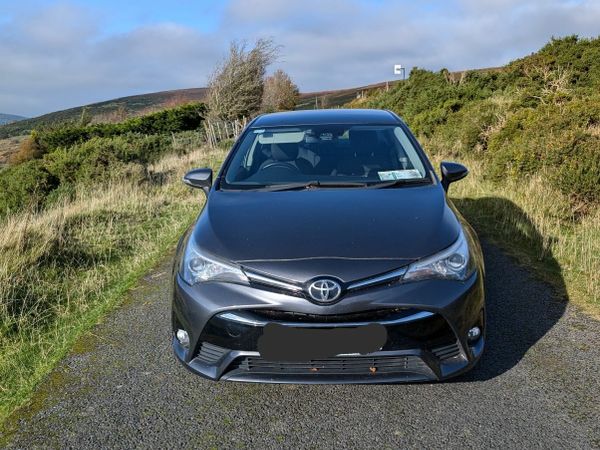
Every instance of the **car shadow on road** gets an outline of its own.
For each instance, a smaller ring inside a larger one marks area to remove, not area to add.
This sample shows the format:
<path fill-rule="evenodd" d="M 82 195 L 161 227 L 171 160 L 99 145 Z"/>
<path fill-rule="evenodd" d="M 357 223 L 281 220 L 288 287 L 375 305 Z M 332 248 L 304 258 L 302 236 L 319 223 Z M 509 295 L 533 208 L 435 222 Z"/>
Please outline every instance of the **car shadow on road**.
<path fill-rule="evenodd" d="M 453 200 L 460 211 L 477 230 L 481 237 L 486 264 L 487 339 L 484 353 L 481 360 L 475 369 L 461 377 L 457 381 L 479 381 L 491 379 L 509 370 L 519 362 L 533 345 L 541 339 L 558 321 L 564 314 L 568 298 L 560 266 L 552 254 L 547 242 L 556 237 L 543 237 L 525 212 L 510 200 L 494 197 Z M 552 286 L 533 275 L 526 262 L 518 262 L 488 242 L 488 238 L 498 242 L 509 242 L 531 261 L 536 260 L 544 264 L 544 270 L 551 274 L 554 281 Z"/>

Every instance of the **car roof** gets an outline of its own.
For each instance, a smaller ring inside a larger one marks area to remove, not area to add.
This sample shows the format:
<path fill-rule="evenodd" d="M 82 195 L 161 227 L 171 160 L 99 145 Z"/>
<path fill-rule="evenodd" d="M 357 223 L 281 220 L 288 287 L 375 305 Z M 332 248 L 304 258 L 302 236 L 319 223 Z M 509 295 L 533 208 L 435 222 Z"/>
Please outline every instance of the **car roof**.
<path fill-rule="evenodd" d="M 307 110 L 283 112 L 265 114 L 258 117 L 251 123 L 251 128 L 264 127 L 289 126 L 328 124 L 347 124 L 351 125 L 358 124 L 398 124 L 400 121 L 397 116 L 386 110 L 368 109 L 326 109 L 322 110 Z"/>

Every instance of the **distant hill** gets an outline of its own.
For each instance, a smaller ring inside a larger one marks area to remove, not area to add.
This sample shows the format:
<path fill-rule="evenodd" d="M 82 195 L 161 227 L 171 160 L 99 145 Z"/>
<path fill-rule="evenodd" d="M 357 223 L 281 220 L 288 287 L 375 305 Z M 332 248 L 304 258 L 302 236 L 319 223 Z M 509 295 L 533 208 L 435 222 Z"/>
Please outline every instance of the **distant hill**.
<path fill-rule="evenodd" d="M 340 107 L 363 95 L 367 94 L 373 90 L 386 88 L 387 85 L 390 88 L 400 80 L 394 80 L 392 81 L 384 82 L 352 88 L 334 90 L 303 93 L 300 94 L 300 100 L 296 108 L 299 110 L 331 108 Z"/>
<path fill-rule="evenodd" d="M 204 100 L 206 93 L 206 88 L 190 88 L 137 95 L 124 97 L 50 113 L 34 118 L 22 120 L 4 125 L 0 125 L 0 139 L 27 134 L 33 129 L 46 125 L 80 119 L 84 107 L 95 122 L 108 121 L 115 121 L 112 116 L 123 114 L 134 116 L 152 112 L 167 107 L 176 106 L 183 103 Z"/>
<path fill-rule="evenodd" d="M 16 115 L 0 113 L 0 125 L 8 124 L 26 119 L 26 117 Z"/>

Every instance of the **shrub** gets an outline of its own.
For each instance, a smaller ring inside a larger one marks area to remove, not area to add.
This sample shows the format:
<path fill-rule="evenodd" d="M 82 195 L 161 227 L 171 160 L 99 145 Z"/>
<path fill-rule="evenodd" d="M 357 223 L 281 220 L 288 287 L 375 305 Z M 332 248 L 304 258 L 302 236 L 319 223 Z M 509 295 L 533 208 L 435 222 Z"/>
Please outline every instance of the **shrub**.
<path fill-rule="evenodd" d="M 157 161 L 169 151 L 186 152 L 190 145 L 182 145 L 176 133 L 183 133 L 185 142 L 191 142 L 189 132 L 199 128 L 206 110 L 204 104 L 187 104 L 182 106 L 127 120 L 121 123 L 86 125 L 87 120 L 83 114 L 79 124 L 64 124 L 32 132 L 30 137 L 25 140 L 9 169 L 0 171 L 0 217 L 29 206 L 37 208 L 42 207 L 65 195 L 71 195 L 78 184 L 100 183 L 126 176 L 143 177 L 145 165 Z"/>
<path fill-rule="evenodd" d="M 549 174 L 550 180 L 564 193 L 571 196 L 578 201 L 595 202 L 600 200 L 600 136 L 593 134 L 594 126 L 600 123 L 600 96 L 574 100 L 564 105 L 541 105 L 537 108 L 526 108 L 515 113 L 507 120 L 506 125 L 490 139 L 488 150 L 489 173 L 495 179 L 499 180 L 506 176 L 524 176 L 535 173 L 543 169 Z"/>
<path fill-rule="evenodd" d="M 581 133 L 575 137 L 570 153 L 560 166 L 552 173 L 551 180 L 565 194 L 570 195 L 577 201 L 581 201 L 585 203 L 594 202 L 600 202 L 600 137 L 588 135 Z"/>
<path fill-rule="evenodd" d="M 9 159 L 9 163 L 12 165 L 20 164 L 21 163 L 32 159 L 39 158 L 43 154 L 43 150 L 40 144 L 38 135 L 34 130 L 31 135 L 23 140 L 19 146 L 18 151 L 13 154 Z"/>
<path fill-rule="evenodd" d="M 273 75 L 266 78 L 264 84 L 264 91 L 262 101 L 262 109 L 266 112 L 293 110 L 295 107 L 299 97 L 299 92 L 298 88 L 293 82 L 287 73 L 281 70 L 277 70 Z"/>
<path fill-rule="evenodd" d="M 51 152 L 59 148 L 63 148 L 82 143 L 96 137 L 110 137 L 133 133 L 153 135 L 160 134 L 170 134 L 199 128 L 206 110 L 204 104 L 189 104 L 176 108 L 161 111 L 144 116 L 130 119 L 120 123 L 112 124 L 106 123 L 83 126 L 75 124 L 61 124 L 39 131 L 37 135 L 42 154 Z"/>
<path fill-rule="evenodd" d="M 31 206 L 38 208 L 50 204 L 62 196 L 72 194 L 78 185 L 103 184 L 109 181 L 127 177 L 134 177 L 142 181 L 145 175 L 145 166 L 158 160 L 173 149 L 173 142 L 177 140 L 177 135 L 147 135 L 130 133 L 124 135 L 104 138 L 94 137 L 83 143 L 57 149 L 38 159 L 12 166 L 0 173 L 0 217 L 11 211 L 15 211 Z M 179 154 L 183 151 L 180 147 Z"/>
<path fill-rule="evenodd" d="M 429 141 L 433 146 L 432 151 L 446 156 L 461 157 L 474 152 L 481 153 L 487 148 L 489 139 L 494 135 L 496 131 L 504 126 L 505 118 L 510 107 L 510 100 L 502 96 L 496 96 L 485 100 L 468 103 L 456 113 L 449 115 L 445 123 L 436 127 L 434 134 L 435 138 Z"/>
<path fill-rule="evenodd" d="M 47 170 L 47 169 L 41 160 L 33 160 L 10 167 L 0 173 L 0 216 L 28 207 L 33 209 L 37 209 L 44 204 L 48 194 L 59 185 L 59 180 Z"/>

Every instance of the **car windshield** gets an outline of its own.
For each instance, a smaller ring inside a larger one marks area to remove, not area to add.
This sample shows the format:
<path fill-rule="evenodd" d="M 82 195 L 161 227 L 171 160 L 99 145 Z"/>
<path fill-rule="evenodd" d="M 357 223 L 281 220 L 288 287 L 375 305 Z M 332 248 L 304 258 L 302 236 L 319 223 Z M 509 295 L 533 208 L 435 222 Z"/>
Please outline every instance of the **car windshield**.
<path fill-rule="evenodd" d="M 313 125 L 293 127 L 278 127 L 248 130 L 226 170 L 223 185 L 225 189 L 266 189 L 280 190 L 307 187 L 343 187 L 399 185 L 428 182 L 430 178 L 422 159 L 402 127 L 393 125 Z"/>

